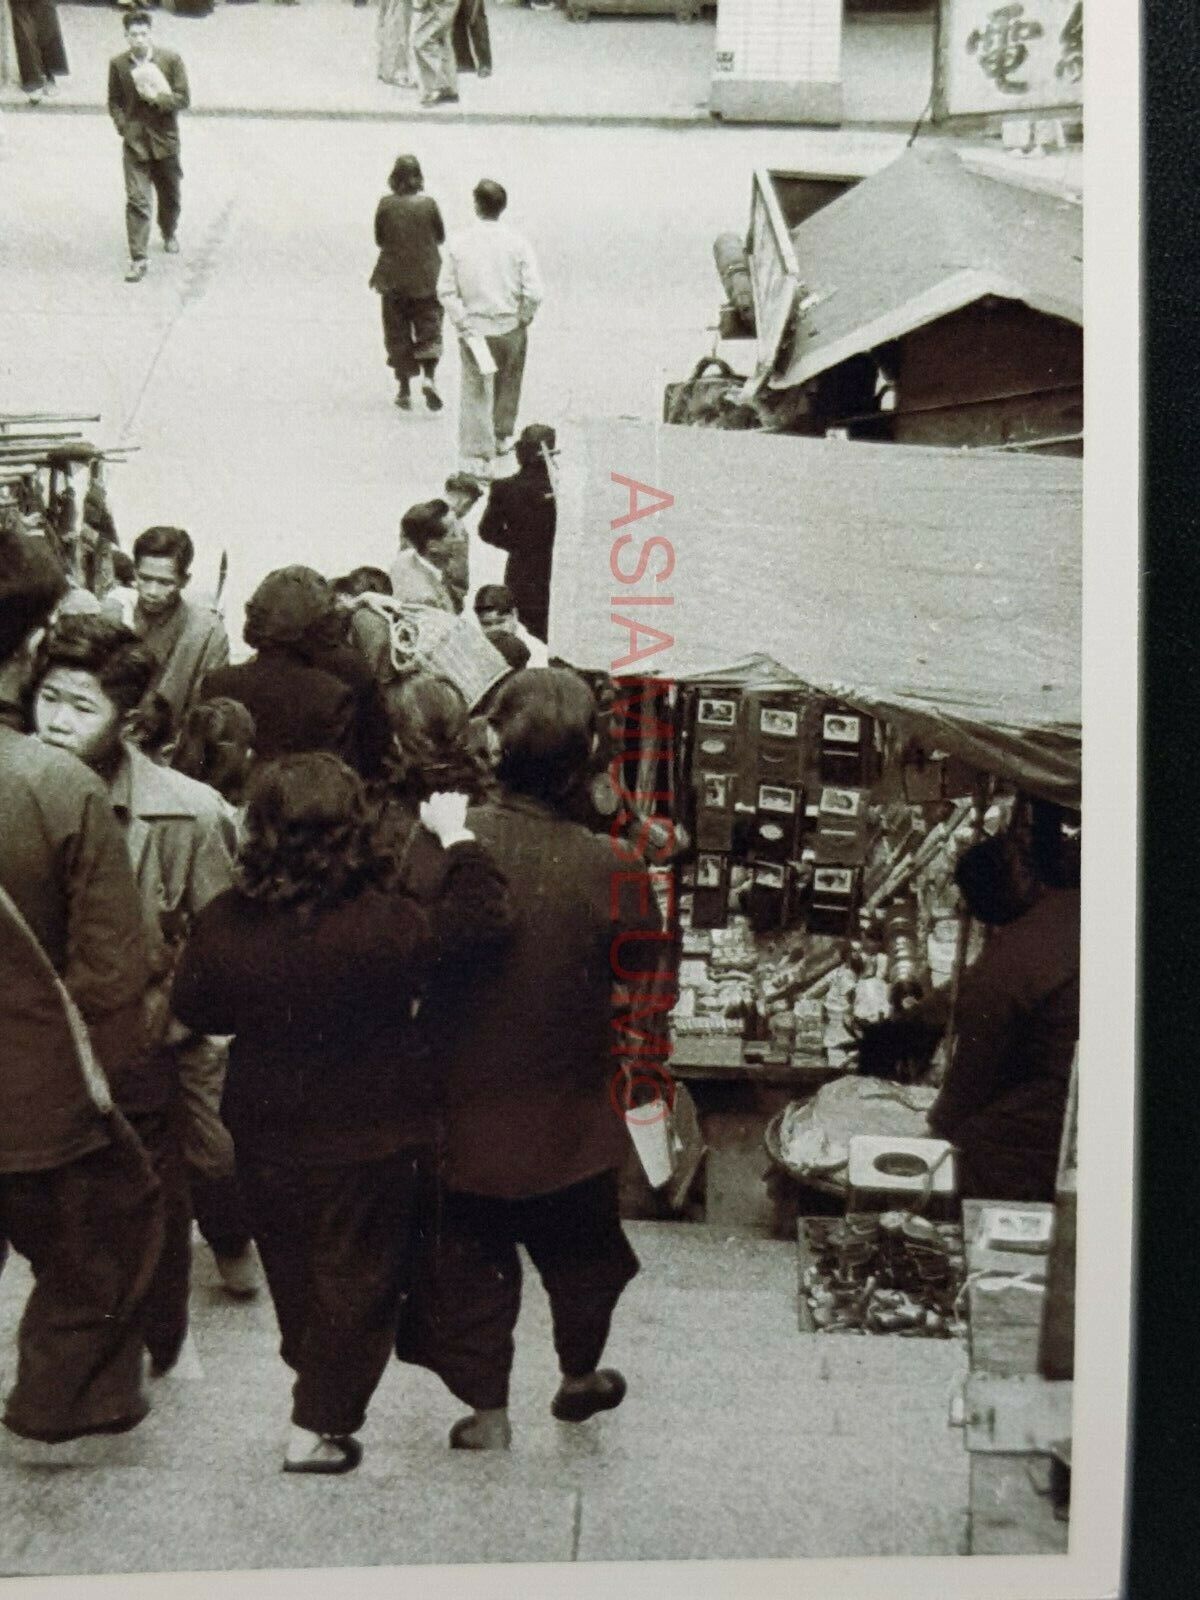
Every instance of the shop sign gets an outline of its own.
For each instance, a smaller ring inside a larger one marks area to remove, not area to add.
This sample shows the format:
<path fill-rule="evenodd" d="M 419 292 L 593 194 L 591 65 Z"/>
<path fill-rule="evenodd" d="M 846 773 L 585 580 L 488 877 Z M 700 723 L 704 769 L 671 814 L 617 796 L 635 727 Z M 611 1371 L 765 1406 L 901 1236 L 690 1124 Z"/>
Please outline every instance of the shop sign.
<path fill-rule="evenodd" d="M 940 0 L 940 28 L 934 90 L 934 118 L 964 115 L 1019 113 L 1081 106 L 1083 91 L 1083 0 Z"/>
<path fill-rule="evenodd" d="M 764 375 L 773 367 L 780 344 L 791 321 L 799 287 L 799 271 L 790 235 L 768 171 L 759 168 L 753 175 L 748 250 L 756 320 L 759 372 Z"/>

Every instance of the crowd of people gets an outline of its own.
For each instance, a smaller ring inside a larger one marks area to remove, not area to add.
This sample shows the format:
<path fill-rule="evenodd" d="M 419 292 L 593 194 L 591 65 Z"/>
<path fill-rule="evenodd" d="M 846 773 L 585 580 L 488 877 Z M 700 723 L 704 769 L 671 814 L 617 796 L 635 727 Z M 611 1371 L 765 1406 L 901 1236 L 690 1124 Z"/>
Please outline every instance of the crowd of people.
<path fill-rule="evenodd" d="M 52 1452 L 87 1434 L 128 1431 L 145 1417 L 154 1385 L 187 1363 L 193 1220 L 233 1296 L 269 1292 L 296 1387 L 284 1471 L 338 1474 L 361 1459 L 357 1433 L 391 1354 L 430 1367 L 470 1410 L 450 1434 L 454 1448 L 506 1448 L 511 1436 L 507 1404 L 524 1243 L 550 1294 L 561 1379 L 553 1415 L 576 1423 L 621 1402 L 624 1377 L 600 1365 L 612 1314 L 638 1263 L 619 1222 L 616 1174 L 627 1147 L 612 1023 L 637 994 L 614 990 L 609 951 L 619 932 L 663 933 L 650 884 L 625 866 L 616 899 L 609 822 L 590 809 L 591 785 L 604 766 L 602 701 L 585 675 L 550 657 L 545 637 L 554 514 L 551 428 L 534 424 L 518 442 L 519 472 L 491 486 L 478 531 L 509 553 L 508 582 L 469 589 L 465 519 L 484 497 L 476 479 L 455 473 L 439 497 L 408 509 L 392 570 L 362 566 L 333 579 L 299 565 L 266 574 L 245 606 L 246 660 L 234 662 L 217 608 L 186 593 L 195 552 L 182 528 L 144 530 L 103 598 L 69 586 L 48 540 L 15 530 L 0 536 L 0 956 L 6 979 L 0 1004 L 0 1248 L 27 1256 L 33 1275 L 4 1422 L 28 1449 Z M 483 694 L 406 650 L 414 617 L 464 631 L 495 658 Z M 639 942 L 652 983 L 663 941 Z"/>

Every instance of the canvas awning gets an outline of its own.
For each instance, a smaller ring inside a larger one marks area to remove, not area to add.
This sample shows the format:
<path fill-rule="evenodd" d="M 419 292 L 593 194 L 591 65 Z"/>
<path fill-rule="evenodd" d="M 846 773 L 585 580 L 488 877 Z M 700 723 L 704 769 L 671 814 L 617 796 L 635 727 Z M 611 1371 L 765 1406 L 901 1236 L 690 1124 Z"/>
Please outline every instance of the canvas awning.
<path fill-rule="evenodd" d="M 1065 458 L 832 441 L 599 419 L 562 432 L 559 530 L 556 544 L 550 640 L 553 651 L 583 667 L 679 678 L 711 675 L 756 655 L 769 657 L 797 679 L 901 725 L 929 747 L 948 750 L 1039 795 L 1076 807 L 1080 801 L 1082 463 Z M 613 473 L 674 496 L 671 508 L 614 531 L 609 524 L 630 509 L 630 492 Z M 610 567 L 615 539 L 632 536 L 617 556 L 620 568 L 632 574 L 651 536 L 670 540 L 674 569 L 659 582 L 667 547 L 653 549 L 641 580 L 622 584 Z M 631 641 L 649 651 L 662 640 L 650 633 L 630 634 L 630 626 L 656 630 L 671 643 L 630 664 Z"/>

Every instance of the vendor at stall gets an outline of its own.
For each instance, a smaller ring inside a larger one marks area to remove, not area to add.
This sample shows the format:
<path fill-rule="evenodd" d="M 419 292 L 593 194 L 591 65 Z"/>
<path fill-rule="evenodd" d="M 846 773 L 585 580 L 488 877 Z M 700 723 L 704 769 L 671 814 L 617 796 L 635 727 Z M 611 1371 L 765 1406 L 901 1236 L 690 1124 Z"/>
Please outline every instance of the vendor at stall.
<path fill-rule="evenodd" d="M 953 1054 L 943 1086 L 928 1116 L 931 1132 L 954 1143 L 958 1154 L 959 1194 L 964 1198 L 1051 1202 L 1053 1198 L 1071 1065 L 1079 1031 L 1080 910 L 1078 887 L 1050 887 L 1041 882 L 1008 834 L 973 845 L 959 861 L 955 876 L 970 913 L 990 930 L 979 960 L 964 973 L 957 1005 Z"/>

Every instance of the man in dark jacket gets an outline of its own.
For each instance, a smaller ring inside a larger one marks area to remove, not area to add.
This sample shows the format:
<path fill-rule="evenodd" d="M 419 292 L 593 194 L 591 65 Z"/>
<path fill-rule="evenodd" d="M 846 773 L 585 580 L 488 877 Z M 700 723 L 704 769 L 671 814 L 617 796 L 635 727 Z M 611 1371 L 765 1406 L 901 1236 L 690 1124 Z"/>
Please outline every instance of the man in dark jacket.
<path fill-rule="evenodd" d="M 514 448 L 520 468 L 514 476 L 494 482 L 478 529 L 481 540 L 508 553 L 504 582 L 514 597 L 520 622 L 528 631 L 543 642 L 547 640 L 553 550 L 556 528 L 556 501 L 547 458 L 555 453 L 556 436 L 552 427 L 534 423 L 524 429 Z"/>
<path fill-rule="evenodd" d="M 162 1224 L 158 1187 L 142 1149 L 112 1104 L 105 1076 L 141 1050 L 141 1006 L 148 975 L 138 892 L 104 786 L 70 755 L 43 746 L 6 723 L 0 725 L 0 1030 L 0 1257 L 8 1244 L 28 1258 L 35 1281 L 18 1333 L 17 1377 L 4 1414 L 4 1425 L 23 1438 L 53 1445 L 91 1433 L 120 1432 L 136 1426 L 148 1410 L 141 1383 L 141 1307 L 159 1251 Z M 33 645 L 65 585 L 43 544 L 5 534 L 0 540 L 0 701 L 19 702 L 31 674 Z"/>
<path fill-rule="evenodd" d="M 337 755 L 358 771 L 363 767 L 363 740 L 355 691 L 339 675 L 312 664 L 312 641 L 326 625 L 335 602 L 323 576 L 308 567 L 292 566 L 269 573 L 247 603 L 244 639 L 257 652 L 249 661 L 210 672 L 202 683 L 201 698 L 229 697 L 242 703 L 254 718 L 256 755 L 263 761 L 285 754 L 322 750 Z"/>
<path fill-rule="evenodd" d="M 999 836 L 976 845 L 961 859 L 955 876 L 973 914 L 990 927 L 987 944 L 975 965 L 964 974 L 956 1013 L 954 1054 L 943 1086 L 928 1118 L 932 1133 L 953 1142 L 958 1153 L 959 1193 L 968 1198 L 1052 1202 L 1072 1059 L 1079 1035 L 1080 911 L 1079 890 L 1047 888 L 1022 867 L 1009 840 Z"/>
<path fill-rule="evenodd" d="M 140 282 L 145 276 L 154 199 L 157 195 L 159 225 L 167 253 L 178 252 L 177 229 L 180 215 L 182 171 L 179 156 L 180 145 L 177 113 L 190 106 L 190 93 L 184 65 L 177 52 L 151 44 L 152 18 L 146 10 L 133 10 L 122 19 L 129 48 L 109 61 L 108 110 L 122 140 L 126 198 L 126 225 L 131 261 L 125 281 Z"/>

